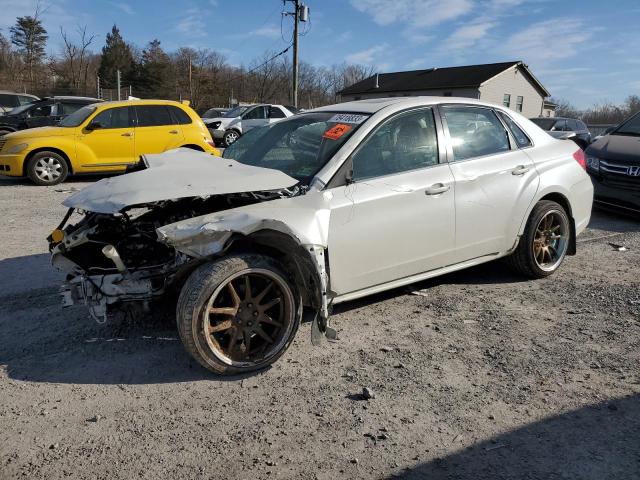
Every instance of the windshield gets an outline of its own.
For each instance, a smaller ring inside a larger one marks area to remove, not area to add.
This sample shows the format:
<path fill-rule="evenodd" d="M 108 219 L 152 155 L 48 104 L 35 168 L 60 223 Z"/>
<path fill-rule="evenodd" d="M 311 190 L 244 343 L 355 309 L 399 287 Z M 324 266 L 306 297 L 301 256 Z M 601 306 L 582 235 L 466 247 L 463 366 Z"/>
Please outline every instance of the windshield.
<path fill-rule="evenodd" d="M 307 182 L 315 175 L 368 117 L 368 115 L 343 113 L 315 112 L 297 115 L 264 127 L 251 130 L 243 135 L 225 150 L 223 156 L 248 165 L 279 170 L 300 181 Z"/>
<path fill-rule="evenodd" d="M 552 118 L 534 118 L 530 120 L 544 130 L 549 131 L 555 125 L 556 121 L 556 119 Z"/>
<path fill-rule="evenodd" d="M 225 114 L 224 113 L 223 118 L 234 118 L 239 116 L 249 107 L 245 106 L 239 106 L 234 108 Z"/>
<path fill-rule="evenodd" d="M 625 135 L 640 136 L 640 112 L 639 112 L 624 123 L 614 131 L 610 134 L 615 135 Z"/>
<path fill-rule="evenodd" d="M 74 112 L 63 119 L 59 122 L 59 126 L 64 127 L 76 127 L 83 123 L 96 109 L 98 107 L 92 106 L 85 106 Z"/>
<path fill-rule="evenodd" d="M 11 116 L 18 115 L 24 112 L 33 106 L 33 104 L 26 104 L 12 109 L 9 113 Z"/>

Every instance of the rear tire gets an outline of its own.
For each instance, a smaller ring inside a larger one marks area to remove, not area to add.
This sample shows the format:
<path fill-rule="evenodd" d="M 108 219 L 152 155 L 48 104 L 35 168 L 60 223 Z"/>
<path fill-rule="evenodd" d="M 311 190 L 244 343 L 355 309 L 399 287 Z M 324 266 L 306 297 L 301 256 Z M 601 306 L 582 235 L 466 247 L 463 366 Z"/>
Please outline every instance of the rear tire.
<path fill-rule="evenodd" d="M 300 323 L 301 315 L 293 288 L 281 265 L 270 257 L 251 254 L 239 254 L 202 265 L 194 271 L 183 286 L 177 305 L 177 326 L 184 347 L 197 362 L 212 372 L 227 375 L 249 372 L 265 368 L 282 356 L 291 344 Z"/>
<path fill-rule="evenodd" d="M 548 277 L 558 269 L 565 258 L 571 237 L 570 223 L 567 213 L 561 205 L 553 201 L 542 200 L 535 205 L 529 217 L 523 234 L 520 239 L 516 249 L 506 260 L 510 267 L 518 273 L 533 279 Z"/>
<path fill-rule="evenodd" d="M 48 151 L 41 151 L 32 156 L 27 162 L 26 173 L 33 183 L 40 186 L 49 186 L 58 184 L 64 181 L 68 177 L 69 169 L 66 161 L 62 156 L 57 153 Z"/>

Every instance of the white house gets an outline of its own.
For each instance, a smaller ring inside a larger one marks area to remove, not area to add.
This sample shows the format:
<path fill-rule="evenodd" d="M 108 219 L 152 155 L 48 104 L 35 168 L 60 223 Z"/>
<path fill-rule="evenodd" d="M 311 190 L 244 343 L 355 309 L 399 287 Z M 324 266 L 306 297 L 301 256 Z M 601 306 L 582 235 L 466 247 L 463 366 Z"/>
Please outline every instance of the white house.
<path fill-rule="evenodd" d="M 433 96 L 446 96 L 467 97 L 503 105 L 521 113 L 527 117 L 538 117 L 544 114 L 545 98 L 551 95 L 522 61 L 513 61 L 500 63 L 430 69 L 377 74 L 365 79 L 338 92 L 342 101 L 384 97 L 428 95 Z"/>

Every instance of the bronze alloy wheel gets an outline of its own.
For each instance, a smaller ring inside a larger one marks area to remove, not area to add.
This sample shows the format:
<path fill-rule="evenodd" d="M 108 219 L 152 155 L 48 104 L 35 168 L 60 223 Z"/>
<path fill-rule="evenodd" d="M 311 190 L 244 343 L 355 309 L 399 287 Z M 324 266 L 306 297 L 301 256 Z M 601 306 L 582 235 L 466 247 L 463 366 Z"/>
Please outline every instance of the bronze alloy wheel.
<path fill-rule="evenodd" d="M 570 232 L 564 215 L 559 210 L 550 210 L 541 218 L 536 228 L 532 246 L 533 250 L 533 255 L 539 268 L 545 271 L 554 271 L 562 261 L 567 251 L 568 243 Z"/>
<path fill-rule="evenodd" d="M 220 284 L 210 297 L 203 312 L 203 328 L 207 344 L 215 357 L 225 364 L 236 367 L 245 367 L 263 363 L 280 351 L 289 338 L 294 325 L 295 305 L 291 290 L 282 277 L 273 271 L 257 268 L 249 268 L 236 273 Z"/>

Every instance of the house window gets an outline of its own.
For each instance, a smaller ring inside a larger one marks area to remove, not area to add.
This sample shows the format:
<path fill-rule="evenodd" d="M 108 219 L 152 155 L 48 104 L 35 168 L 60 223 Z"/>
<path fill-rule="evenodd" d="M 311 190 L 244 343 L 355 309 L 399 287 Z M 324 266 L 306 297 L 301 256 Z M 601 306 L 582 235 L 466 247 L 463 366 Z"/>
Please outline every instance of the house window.
<path fill-rule="evenodd" d="M 504 94 L 503 99 L 503 106 L 507 108 L 510 108 L 510 104 L 511 96 L 510 94 Z"/>
<path fill-rule="evenodd" d="M 516 111 L 521 112 L 522 112 L 523 108 L 523 96 L 518 96 L 517 98 L 516 107 Z"/>
<path fill-rule="evenodd" d="M 446 91 L 448 92 L 444 92 L 443 95 L 445 97 L 450 97 L 452 96 L 452 92 L 450 91 Z"/>

